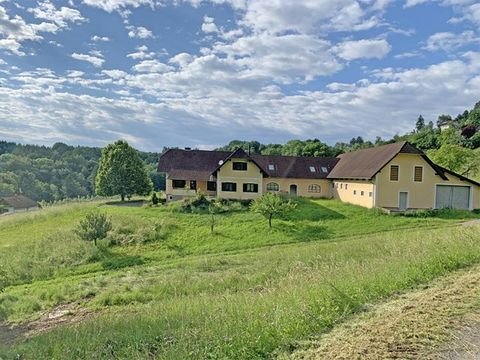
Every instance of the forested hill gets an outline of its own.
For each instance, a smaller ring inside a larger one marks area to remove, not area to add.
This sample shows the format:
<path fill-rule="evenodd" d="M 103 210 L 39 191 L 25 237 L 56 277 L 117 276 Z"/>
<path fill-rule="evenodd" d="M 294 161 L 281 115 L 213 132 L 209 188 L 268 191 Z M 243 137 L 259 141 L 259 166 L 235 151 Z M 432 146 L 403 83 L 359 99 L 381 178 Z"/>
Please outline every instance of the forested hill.
<path fill-rule="evenodd" d="M 235 140 L 217 150 L 231 151 L 239 147 L 253 154 L 276 155 L 311 156 L 336 156 L 343 153 L 365 148 L 373 147 L 400 141 L 408 141 L 427 153 L 430 158 L 440 165 L 458 173 L 480 180 L 480 101 L 470 110 L 466 110 L 454 117 L 450 115 L 441 115 L 434 121 L 426 121 L 421 114 L 417 120 L 412 120 L 412 131 L 402 135 L 396 135 L 390 139 L 383 139 L 378 136 L 374 142 L 365 140 L 361 137 L 352 138 L 350 142 L 346 143 L 340 142 L 331 147 L 318 139 L 304 140 L 291 140 L 284 144 L 263 144 L 257 141 L 247 141 Z"/>
<path fill-rule="evenodd" d="M 0 141 L 0 195 L 8 195 L 16 193 L 22 193 L 35 200 L 53 201 L 68 198 L 94 196 L 94 181 L 98 164 L 101 154 L 101 148 L 79 146 L 75 147 L 58 142 L 51 147 L 32 145 L 22 145 L 4 141 Z M 159 153 L 138 152 L 141 158 L 145 162 L 148 172 L 156 190 L 164 188 L 164 178 L 156 173 Z"/>
<path fill-rule="evenodd" d="M 412 120 L 412 131 L 402 135 L 396 135 L 391 139 L 377 138 L 374 142 L 355 137 L 348 143 L 340 143 L 330 146 L 317 139 L 307 140 L 291 140 L 284 144 L 262 144 L 257 141 L 243 141 L 235 140 L 220 149 L 232 151 L 240 147 L 252 153 L 271 155 L 320 156 L 336 156 L 342 153 L 404 140 L 409 141 L 425 152 L 438 164 L 464 175 L 480 180 L 480 101 L 471 110 L 467 110 L 455 117 L 448 115 L 441 115 L 434 121 L 427 121 L 421 116 L 416 120 Z M 15 193 L 22 193 L 36 200 L 52 201 L 94 195 L 94 179 L 101 152 L 100 148 L 80 146 L 76 147 L 58 143 L 51 147 L 31 145 L 21 145 L 0 140 L 0 195 L 7 195 Z M 159 153 L 138 152 L 145 165 L 156 190 L 164 189 L 165 178 L 156 171 Z"/>

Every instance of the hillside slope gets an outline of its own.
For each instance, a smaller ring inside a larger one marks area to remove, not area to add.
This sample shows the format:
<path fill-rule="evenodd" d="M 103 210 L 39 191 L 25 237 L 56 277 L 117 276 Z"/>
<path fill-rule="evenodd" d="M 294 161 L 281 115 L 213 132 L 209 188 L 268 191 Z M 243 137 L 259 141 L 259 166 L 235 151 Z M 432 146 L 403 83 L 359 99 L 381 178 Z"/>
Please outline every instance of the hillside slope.
<path fill-rule="evenodd" d="M 297 209 L 283 219 L 275 219 L 271 232 L 264 218 L 237 206 L 218 217 L 214 234 L 210 233 L 210 215 L 181 213 L 176 205 L 152 208 L 119 207 L 99 202 L 56 207 L 39 212 L 0 219 L 0 260 L 3 283 L 8 286 L 0 296 L 0 316 L 10 324 L 37 324 L 51 314 L 81 322 L 57 329 L 49 327 L 43 332 L 37 327 L 26 342 L 16 341 L 0 349 L 7 357 L 19 353 L 27 359 L 138 358 L 229 358 L 244 359 L 267 358 L 294 349 L 300 341 L 329 329 L 368 304 L 451 271 L 480 261 L 480 231 L 475 227 L 457 226 L 463 220 L 477 216 L 466 212 L 447 213 L 435 218 L 412 218 L 392 216 L 330 200 L 301 200 Z M 115 229 L 98 248 L 77 238 L 71 231 L 90 209 L 100 209 L 111 217 Z"/>

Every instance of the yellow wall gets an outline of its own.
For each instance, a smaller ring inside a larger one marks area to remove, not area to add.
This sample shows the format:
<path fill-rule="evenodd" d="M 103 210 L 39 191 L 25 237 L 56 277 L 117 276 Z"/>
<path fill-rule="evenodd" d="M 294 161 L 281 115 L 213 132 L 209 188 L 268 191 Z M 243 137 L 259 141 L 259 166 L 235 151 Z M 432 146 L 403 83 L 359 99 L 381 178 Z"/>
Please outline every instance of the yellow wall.
<path fill-rule="evenodd" d="M 302 197 L 323 198 L 332 198 L 331 187 L 331 181 L 324 179 L 307 179 L 285 178 L 263 178 L 263 184 L 264 192 L 267 192 L 267 184 L 273 182 L 279 184 L 279 193 L 289 193 L 290 185 L 294 184 L 297 185 L 297 195 Z M 308 187 L 313 184 L 317 184 L 320 185 L 320 192 L 309 192 Z"/>
<path fill-rule="evenodd" d="M 351 180 L 334 180 L 333 183 L 333 197 L 342 201 L 345 202 L 370 208 L 374 207 L 375 185 L 371 181 Z"/>
<path fill-rule="evenodd" d="M 254 162 L 243 159 L 238 159 L 232 158 L 223 165 L 217 173 L 217 197 L 228 199 L 238 199 L 242 200 L 253 199 L 262 194 L 263 190 L 262 183 L 263 185 L 263 175 L 259 167 Z M 237 192 L 228 192 L 222 191 L 222 182 L 232 182 L 237 184 Z M 251 183 L 258 184 L 258 193 L 253 193 L 243 192 L 243 183 Z M 243 171 L 233 170 L 233 162 L 247 162 L 247 171 Z"/>
<path fill-rule="evenodd" d="M 435 202 L 436 184 L 453 185 L 462 185 L 471 187 L 471 197 L 470 204 L 472 208 L 480 208 L 480 187 L 460 179 L 453 175 L 447 174 L 449 181 L 443 180 L 440 176 L 436 175 L 433 169 L 420 155 L 412 154 L 398 154 L 395 158 L 386 165 L 376 176 L 377 191 L 376 196 L 376 206 L 397 208 L 399 205 L 399 192 L 404 191 L 409 193 L 408 198 L 408 208 L 413 209 L 427 209 L 435 207 Z M 399 182 L 394 182 L 390 181 L 390 165 L 399 165 Z M 423 182 L 413 182 L 414 171 L 414 166 L 423 166 Z"/>

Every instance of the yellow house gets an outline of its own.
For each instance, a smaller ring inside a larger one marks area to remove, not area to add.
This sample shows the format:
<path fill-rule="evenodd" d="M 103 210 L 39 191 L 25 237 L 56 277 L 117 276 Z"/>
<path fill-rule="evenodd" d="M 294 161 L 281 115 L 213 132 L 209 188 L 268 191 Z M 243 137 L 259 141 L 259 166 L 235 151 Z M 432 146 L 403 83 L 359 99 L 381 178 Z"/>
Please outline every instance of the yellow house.
<path fill-rule="evenodd" d="M 471 210 L 480 208 L 480 184 L 472 180 L 434 164 L 425 154 L 407 142 L 401 142 L 373 148 L 361 150 L 341 155 L 340 160 L 328 177 L 332 182 L 333 197 L 342 201 L 371 208 L 377 207 L 395 211 L 403 211 L 409 209 L 423 209 L 454 208 Z"/>
<path fill-rule="evenodd" d="M 166 190 L 167 200 L 174 200 L 194 195 L 199 190 L 211 196 L 215 196 L 219 198 L 246 200 L 253 199 L 265 192 L 287 193 L 293 195 L 309 197 L 321 197 L 328 198 L 332 196 L 330 181 L 326 177 L 339 160 L 335 158 L 249 155 L 240 149 L 233 152 L 171 149 L 160 156 L 158 171 L 166 174 Z"/>
<path fill-rule="evenodd" d="M 393 211 L 403 211 L 409 209 L 434 209 L 446 207 L 471 210 L 480 208 L 480 184 L 463 176 L 436 165 L 422 152 L 406 141 L 343 154 L 337 158 L 249 155 L 240 149 L 232 152 L 170 149 L 160 157 L 158 171 L 166 174 L 166 193 L 168 201 L 195 195 L 196 191 L 201 191 L 212 197 L 245 200 L 253 199 L 265 192 L 275 192 L 307 197 L 335 198 L 342 201 L 370 208 L 377 207 Z"/>

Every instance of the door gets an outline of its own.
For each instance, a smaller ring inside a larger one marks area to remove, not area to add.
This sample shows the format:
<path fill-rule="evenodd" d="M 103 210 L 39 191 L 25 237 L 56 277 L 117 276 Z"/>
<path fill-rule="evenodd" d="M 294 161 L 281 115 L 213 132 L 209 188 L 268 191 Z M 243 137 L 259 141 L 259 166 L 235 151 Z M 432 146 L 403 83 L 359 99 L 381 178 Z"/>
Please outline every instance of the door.
<path fill-rule="evenodd" d="M 402 211 L 406 210 L 407 209 L 408 199 L 408 192 L 400 192 L 399 195 L 399 210 Z"/>
<path fill-rule="evenodd" d="M 290 186 L 290 195 L 296 196 L 297 194 L 297 185 L 293 184 L 291 185 Z"/>
<path fill-rule="evenodd" d="M 436 202 L 435 207 L 438 209 L 444 208 L 461 209 L 470 209 L 470 187 L 466 186 L 455 186 L 437 185 L 436 190 Z"/>

